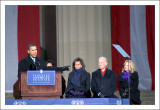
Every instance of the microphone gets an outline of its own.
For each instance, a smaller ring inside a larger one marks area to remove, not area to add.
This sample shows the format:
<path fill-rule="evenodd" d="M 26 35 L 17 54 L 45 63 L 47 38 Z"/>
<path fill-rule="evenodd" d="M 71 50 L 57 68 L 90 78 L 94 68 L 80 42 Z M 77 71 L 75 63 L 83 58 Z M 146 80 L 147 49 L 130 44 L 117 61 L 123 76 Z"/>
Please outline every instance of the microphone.
<path fill-rule="evenodd" d="M 40 64 L 37 60 L 37 62 L 40 67 Z"/>
<path fill-rule="evenodd" d="M 30 66 L 30 70 L 36 70 L 37 69 L 36 64 L 31 63 Z"/>
<path fill-rule="evenodd" d="M 36 70 L 39 70 L 40 68 L 40 64 L 36 59 Z"/>

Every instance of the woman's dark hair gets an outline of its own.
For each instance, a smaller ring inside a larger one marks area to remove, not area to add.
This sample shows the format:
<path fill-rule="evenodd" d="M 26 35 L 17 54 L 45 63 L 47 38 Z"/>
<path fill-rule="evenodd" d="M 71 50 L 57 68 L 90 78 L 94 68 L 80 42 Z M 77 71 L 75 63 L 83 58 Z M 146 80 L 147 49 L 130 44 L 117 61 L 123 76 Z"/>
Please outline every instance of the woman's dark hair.
<path fill-rule="evenodd" d="M 48 63 L 51 63 L 53 68 L 54 66 L 54 65 L 53 61 L 49 60 L 47 60 L 46 62 L 45 60 L 45 65 L 46 67 Z"/>
<path fill-rule="evenodd" d="M 78 57 L 74 59 L 72 65 L 74 71 L 75 69 L 75 64 L 77 61 L 81 61 L 80 62 L 83 68 L 83 71 L 85 69 L 85 65 L 83 59 L 82 59 Z"/>

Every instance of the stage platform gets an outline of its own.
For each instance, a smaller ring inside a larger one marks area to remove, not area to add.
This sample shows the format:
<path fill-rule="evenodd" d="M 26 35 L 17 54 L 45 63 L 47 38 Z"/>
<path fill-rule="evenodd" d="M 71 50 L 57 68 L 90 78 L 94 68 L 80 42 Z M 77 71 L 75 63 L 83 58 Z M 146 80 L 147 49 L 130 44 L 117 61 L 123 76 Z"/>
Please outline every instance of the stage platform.
<path fill-rule="evenodd" d="M 5 104 L 8 105 L 129 105 L 129 101 L 128 99 L 112 98 L 68 98 L 66 99 L 9 99 L 5 100 Z"/>

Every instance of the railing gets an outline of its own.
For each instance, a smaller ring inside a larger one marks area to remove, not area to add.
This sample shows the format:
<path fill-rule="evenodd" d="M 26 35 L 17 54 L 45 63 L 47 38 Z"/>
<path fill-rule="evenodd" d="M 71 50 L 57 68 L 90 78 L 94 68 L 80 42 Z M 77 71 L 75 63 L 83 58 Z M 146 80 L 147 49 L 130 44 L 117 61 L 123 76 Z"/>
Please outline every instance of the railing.
<path fill-rule="evenodd" d="M 20 99 L 12 100 L 14 99 L 6 100 L 5 103 L 7 105 L 129 105 L 129 101 L 128 99 L 112 98 L 69 98 L 67 99 Z"/>

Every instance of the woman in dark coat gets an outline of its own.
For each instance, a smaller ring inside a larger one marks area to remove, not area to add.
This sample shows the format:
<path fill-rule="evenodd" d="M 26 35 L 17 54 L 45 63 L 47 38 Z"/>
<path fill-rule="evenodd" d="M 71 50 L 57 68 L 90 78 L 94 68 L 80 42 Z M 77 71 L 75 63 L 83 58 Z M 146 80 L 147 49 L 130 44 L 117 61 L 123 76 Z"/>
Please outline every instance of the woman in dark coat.
<path fill-rule="evenodd" d="M 74 59 L 72 66 L 73 66 L 73 71 L 69 74 L 67 87 L 65 91 L 66 97 L 67 98 L 87 98 L 91 97 L 90 90 L 90 75 L 85 69 L 85 65 L 82 59 L 78 57 L 79 58 Z"/>
<path fill-rule="evenodd" d="M 122 99 L 123 98 L 129 98 L 129 83 L 130 85 L 130 104 L 141 104 L 140 95 L 140 91 L 138 90 L 139 80 L 138 73 L 135 69 L 135 67 L 134 63 L 130 60 L 126 60 L 124 63 L 124 68 L 122 69 L 122 73 L 119 74 L 117 79 L 119 82 L 119 93 Z"/>

